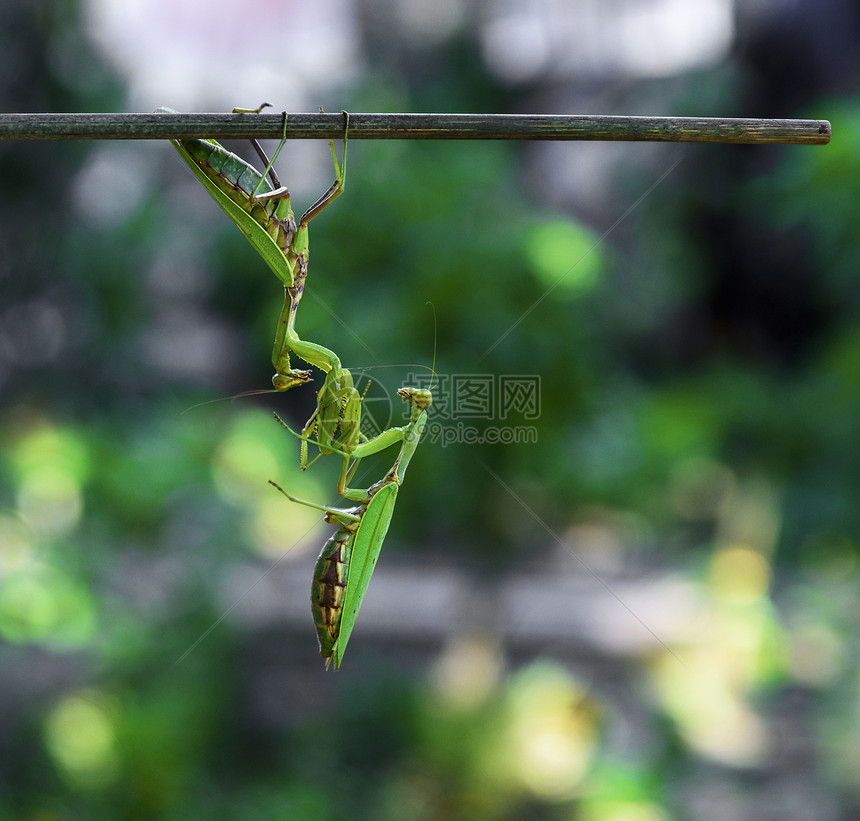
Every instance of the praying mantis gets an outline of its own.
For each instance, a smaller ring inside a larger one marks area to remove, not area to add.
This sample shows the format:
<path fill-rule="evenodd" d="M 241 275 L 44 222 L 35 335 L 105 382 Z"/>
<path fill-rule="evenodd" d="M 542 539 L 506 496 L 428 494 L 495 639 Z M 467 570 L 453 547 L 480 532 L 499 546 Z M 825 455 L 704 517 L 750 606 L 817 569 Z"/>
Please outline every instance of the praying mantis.
<path fill-rule="evenodd" d="M 338 484 L 338 492 L 344 498 L 359 503 L 356 507 L 345 509 L 322 506 L 294 497 L 274 482 L 269 482 L 291 501 L 324 511 L 327 522 L 339 525 L 339 529 L 326 542 L 315 565 L 311 594 L 311 605 L 322 657 L 326 659 L 326 669 L 333 661 L 335 671 L 339 668 L 392 518 L 398 492 L 409 463 L 415 452 L 427 422 L 427 408 L 433 403 L 430 390 L 403 387 L 397 393 L 412 406 L 408 425 L 389 429 L 356 447 L 353 453 L 336 450 L 343 457 L 344 465 Z M 346 487 L 361 458 L 386 448 L 397 441 L 401 442 L 400 451 L 392 467 L 383 479 L 365 490 Z M 297 438 L 304 438 L 289 428 L 276 416 L 277 420 Z"/>
<path fill-rule="evenodd" d="M 349 114 L 344 112 L 343 163 L 338 162 L 333 141 L 329 141 L 335 169 L 335 180 L 325 193 L 303 214 L 297 223 L 292 209 L 289 190 L 281 184 L 272 166 L 286 139 L 286 112 L 284 116 L 284 138 L 270 161 L 258 142 L 252 138 L 251 143 L 266 166 L 263 174 L 212 139 L 170 140 L 180 155 L 210 195 L 249 240 L 285 288 L 285 299 L 278 323 L 273 350 L 272 361 L 276 371 L 272 383 L 279 392 L 310 381 L 310 371 L 291 368 L 290 351 L 330 375 L 336 384 L 352 385 L 351 376 L 344 375 L 340 360 L 332 351 L 320 345 L 300 339 L 295 329 L 295 317 L 307 274 L 309 254 L 308 224 L 344 191 Z M 234 109 L 234 113 L 258 113 L 267 103 L 257 109 Z M 160 108 L 159 112 L 174 113 L 172 109 Z"/>
<path fill-rule="evenodd" d="M 296 222 L 287 188 L 281 184 L 272 166 L 286 140 L 287 115 L 284 113 L 284 137 L 270 161 L 256 140 L 250 141 L 266 167 L 263 174 L 212 139 L 170 140 L 180 155 L 216 202 L 252 244 L 284 286 L 285 298 L 278 322 L 271 360 L 276 372 L 272 380 L 275 390 L 283 391 L 310 381 L 311 371 L 292 368 L 290 361 L 290 351 L 327 373 L 317 397 L 317 406 L 303 429 L 305 437 L 315 436 L 321 454 L 330 454 L 334 446 L 351 451 L 360 441 L 361 396 L 354 386 L 352 376 L 334 352 L 318 344 L 301 340 L 295 330 L 296 312 L 303 293 L 309 258 L 308 223 L 344 191 L 349 115 L 344 111 L 343 162 L 338 162 L 333 141 L 329 140 L 335 171 L 335 180 L 326 192 Z M 308 464 L 306 440 L 302 445 L 300 459 L 303 470 Z M 267 103 L 255 109 L 234 109 L 234 113 L 258 113 Z M 160 108 L 165 113 L 173 109 Z"/>

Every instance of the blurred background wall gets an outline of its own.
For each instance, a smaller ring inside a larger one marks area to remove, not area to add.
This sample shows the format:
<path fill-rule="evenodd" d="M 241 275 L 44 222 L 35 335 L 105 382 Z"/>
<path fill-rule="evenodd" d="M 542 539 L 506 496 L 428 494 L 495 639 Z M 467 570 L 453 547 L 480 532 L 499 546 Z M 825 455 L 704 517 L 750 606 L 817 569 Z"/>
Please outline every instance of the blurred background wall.
<path fill-rule="evenodd" d="M 11 111 L 223 111 L 268 101 L 278 110 L 587 113 L 829 118 L 835 138 L 826 148 L 627 143 L 351 142 L 345 194 L 311 225 L 311 269 L 297 324 L 302 337 L 332 347 L 369 388 L 367 417 L 383 427 L 405 421 L 395 388 L 437 378 L 429 432 L 410 466 L 382 557 L 340 673 L 325 673 L 308 608 L 311 567 L 331 528 L 271 490 L 270 477 L 304 498 L 335 504 L 336 463 L 298 471 L 298 446 L 270 419 L 273 409 L 299 427 L 315 405 L 312 388 L 211 402 L 269 386 L 269 347 L 282 296 L 277 282 L 165 142 L 0 142 L 0 818 L 636 819 L 854 819 L 860 804 L 860 680 L 857 672 L 860 407 L 860 242 L 854 214 L 858 197 L 858 8 L 846 0 L 492 1 L 336 0 L 229 3 L 6 0 L 0 7 L 0 109 Z M 300 210 L 328 187 L 334 173 L 325 143 L 289 141 L 277 165 Z M 363 487 L 384 475 L 393 455 L 362 463 Z"/>

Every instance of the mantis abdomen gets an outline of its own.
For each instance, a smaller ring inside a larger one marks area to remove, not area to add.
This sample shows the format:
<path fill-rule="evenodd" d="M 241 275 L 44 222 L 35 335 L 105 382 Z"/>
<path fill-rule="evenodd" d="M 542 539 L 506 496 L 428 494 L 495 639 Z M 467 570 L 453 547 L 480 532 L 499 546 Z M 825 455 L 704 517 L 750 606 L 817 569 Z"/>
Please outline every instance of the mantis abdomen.
<path fill-rule="evenodd" d="M 254 167 L 216 143 L 205 140 L 185 140 L 180 143 L 191 158 L 212 183 L 261 226 L 284 253 L 288 254 L 296 229 L 296 221 L 289 204 L 289 194 L 271 197 L 272 187 Z"/>
<path fill-rule="evenodd" d="M 326 542 L 315 564 L 311 593 L 312 612 L 320 646 L 320 656 L 330 660 L 339 636 L 343 605 L 348 577 L 349 565 L 355 525 L 340 527 Z"/>

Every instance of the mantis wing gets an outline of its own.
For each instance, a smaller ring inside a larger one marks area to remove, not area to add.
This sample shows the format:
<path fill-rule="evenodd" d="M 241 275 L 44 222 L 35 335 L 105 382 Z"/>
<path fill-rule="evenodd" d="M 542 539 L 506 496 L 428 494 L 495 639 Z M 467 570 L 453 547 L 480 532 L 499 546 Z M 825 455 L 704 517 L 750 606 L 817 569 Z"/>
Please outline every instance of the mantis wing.
<path fill-rule="evenodd" d="M 194 159 L 186 146 L 193 143 L 208 144 L 230 156 L 236 165 L 247 166 L 243 173 L 251 172 L 259 180 L 260 174 L 253 167 L 237 156 L 228 152 L 216 140 L 208 140 L 170 140 L 180 155 L 213 199 L 242 232 L 266 262 L 272 271 L 287 288 L 293 286 L 293 274 L 281 249 L 262 225 L 253 218 L 248 212 L 230 198 Z M 264 179 L 260 193 L 271 193 L 271 187 Z M 172 109 L 160 108 L 162 112 L 175 113 Z"/>
<path fill-rule="evenodd" d="M 393 513 L 399 488 L 395 481 L 384 485 L 372 498 L 363 516 L 356 535 L 350 562 L 339 635 L 333 651 L 334 669 L 338 670 L 358 613 L 376 565 Z"/>

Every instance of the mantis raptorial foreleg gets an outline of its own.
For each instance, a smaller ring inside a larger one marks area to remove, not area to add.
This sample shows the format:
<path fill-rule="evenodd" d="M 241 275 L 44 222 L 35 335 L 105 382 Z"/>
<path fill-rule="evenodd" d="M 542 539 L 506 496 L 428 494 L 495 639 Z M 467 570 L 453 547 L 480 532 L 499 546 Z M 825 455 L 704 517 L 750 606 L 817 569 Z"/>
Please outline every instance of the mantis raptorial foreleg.
<path fill-rule="evenodd" d="M 360 502 L 360 499 L 350 495 L 350 489 L 346 486 L 350 476 L 355 467 L 353 460 L 357 461 L 365 457 L 379 452 L 397 443 L 405 443 L 416 436 L 415 432 L 417 427 L 419 438 L 426 423 L 426 410 L 432 403 L 432 396 L 429 390 L 403 387 L 398 390 L 398 395 L 413 405 L 410 421 L 406 426 L 389 428 L 372 438 L 355 444 L 349 451 L 333 446 L 329 448 L 329 452 L 340 454 L 343 460 L 338 483 L 338 493 L 345 498 Z M 316 441 L 293 430 L 276 414 L 274 414 L 276 420 L 292 435 L 304 443 L 318 444 Z M 418 419 L 424 420 L 419 424 Z"/>
<path fill-rule="evenodd" d="M 317 396 L 317 406 L 302 430 L 300 464 L 303 470 L 316 459 L 308 461 L 308 442 L 316 444 L 322 456 L 333 452 L 332 447 L 351 452 L 364 437 L 360 430 L 361 409 L 364 396 L 355 389 L 350 372 L 343 368 L 340 383 L 336 382 L 332 372 L 328 374 Z M 365 393 L 369 387 L 369 381 Z"/>

